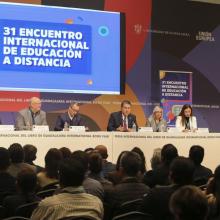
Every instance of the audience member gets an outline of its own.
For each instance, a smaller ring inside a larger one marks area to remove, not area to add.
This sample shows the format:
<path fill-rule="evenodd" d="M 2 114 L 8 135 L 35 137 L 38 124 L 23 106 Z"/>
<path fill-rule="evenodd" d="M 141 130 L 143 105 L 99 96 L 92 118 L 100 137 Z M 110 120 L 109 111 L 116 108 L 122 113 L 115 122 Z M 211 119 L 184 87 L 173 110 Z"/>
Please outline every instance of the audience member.
<path fill-rule="evenodd" d="M 15 178 L 16 178 L 18 173 L 22 170 L 28 168 L 26 169 L 31 169 L 36 172 L 36 167 L 26 163 L 24 163 L 24 152 L 22 147 L 19 143 L 15 143 L 11 145 L 10 146 L 8 149 L 10 155 L 11 163 L 8 169 L 8 173 Z"/>
<path fill-rule="evenodd" d="M 220 165 L 215 169 L 214 174 L 214 178 L 211 178 L 208 183 L 207 187 L 206 192 L 207 195 L 210 212 L 209 213 L 209 219 L 217 220 L 220 219 Z"/>
<path fill-rule="evenodd" d="M 103 187 L 100 182 L 94 179 L 88 177 L 88 162 L 89 164 L 88 154 L 82 151 L 78 150 L 73 152 L 71 158 L 72 158 L 78 161 L 83 164 L 85 171 L 85 177 L 82 185 L 83 185 L 84 188 L 86 192 L 95 196 L 96 196 L 103 201 L 104 199 L 104 191 Z"/>
<path fill-rule="evenodd" d="M 154 171 L 160 166 L 162 162 L 161 161 L 161 148 L 158 148 L 154 149 L 153 155 L 150 162 L 151 162 L 151 166 L 152 170 L 147 171 L 144 175 L 143 180 L 143 182 L 151 188 L 154 187 L 155 183 L 154 182 Z"/>
<path fill-rule="evenodd" d="M 106 191 L 106 188 L 109 188 L 107 187 L 112 186 L 112 183 L 103 177 L 102 170 L 102 156 L 98 153 L 94 152 L 89 155 L 89 173 L 88 177 L 89 177 L 98 181 L 101 183 L 105 191 Z"/>
<path fill-rule="evenodd" d="M 212 171 L 208 168 L 202 165 L 201 164 L 203 160 L 204 156 L 204 148 L 198 145 L 195 145 L 191 147 L 189 153 L 189 158 L 194 162 L 195 168 L 193 179 L 195 185 L 199 186 L 204 185 L 206 184 L 208 180 L 212 175 Z"/>
<path fill-rule="evenodd" d="M 33 161 L 36 159 L 37 149 L 34 145 L 28 144 L 27 144 L 23 146 L 24 156 L 24 162 L 28 164 L 32 165 L 36 167 L 36 172 L 38 173 L 43 170 L 43 168 L 39 166 L 34 164 Z"/>
<path fill-rule="evenodd" d="M 103 206 L 101 201 L 95 196 L 85 193 L 84 189 L 82 185 L 84 179 L 85 173 L 85 168 L 81 162 L 76 159 L 71 158 L 67 158 L 62 161 L 60 165 L 59 172 L 59 179 L 61 188 L 61 192 L 59 194 L 49 197 L 41 201 L 37 209 L 33 213 L 31 220 L 38 220 L 57 220 L 62 218 L 71 216 L 73 217 L 77 217 L 81 216 L 93 219 L 101 220 L 103 217 Z"/>
<path fill-rule="evenodd" d="M 57 188 L 58 180 L 58 168 L 63 158 L 62 155 L 61 151 L 55 148 L 51 148 L 47 153 L 45 157 L 45 170 L 37 174 L 38 182 L 38 183 L 42 190 L 50 189 L 53 188 Z"/>
<path fill-rule="evenodd" d="M 36 173 L 32 171 L 34 170 L 29 169 L 25 169 L 21 171 L 20 171 L 17 176 L 17 194 L 6 197 L 3 202 L 3 206 L 6 208 L 7 216 L 13 216 L 17 213 L 15 213 L 16 208 L 22 205 L 41 200 L 35 195 L 35 191 L 37 183 L 37 180 Z"/>
<path fill-rule="evenodd" d="M 107 147 L 103 145 L 97 145 L 95 148 L 96 152 L 97 151 L 101 154 L 102 158 L 102 169 L 103 175 L 106 179 L 107 178 L 109 173 L 115 171 L 116 169 L 116 165 L 111 162 L 107 160 L 108 156 L 108 154 Z"/>
<path fill-rule="evenodd" d="M 149 177 L 151 178 L 150 182 L 152 182 L 152 186 L 159 185 L 168 185 L 170 184 L 169 175 L 169 171 L 171 162 L 178 156 L 178 152 L 176 147 L 174 145 L 170 144 L 165 144 L 167 145 L 164 145 L 161 151 L 161 157 L 162 163 L 154 170 L 153 171 L 153 175 Z M 147 180 L 146 180 L 146 176 L 144 181 L 149 181 Z"/>
<path fill-rule="evenodd" d="M 207 219 L 208 209 L 208 204 L 207 200 L 205 196 L 202 192 L 201 190 L 194 186 L 184 186 L 172 194 L 170 201 L 170 210 L 171 212 L 174 216 L 175 220 L 205 220 Z"/>
<path fill-rule="evenodd" d="M 61 151 L 63 158 L 63 159 L 70 158 L 71 157 L 71 153 L 70 149 L 66 147 L 63 147 L 59 149 Z"/>
<path fill-rule="evenodd" d="M 121 182 L 123 175 L 121 171 L 123 171 L 119 168 L 121 168 L 121 160 L 124 155 L 128 152 L 130 151 L 122 151 L 118 157 L 116 164 L 116 170 L 112 172 L 111 171 L 108 175 L 108 180 L 112 182 L 115 185 Z"/>
<path fill-rule="evenodd" d="M 122 174 L 123 177 L 120 183 L 115 186 L 113 192 L 109 196 L 109 203 L 113 205 L 115 212 L 120 206 L 120 205 L 126 202 L 137 199 L 142 199 L 143 195 L 149 192 L 149 188 L 144 184 L 139 182 L 137 176 L 140 171 L 141 165 L 141 159 L 139 155 L 137 153 L 133 152 L 127 152 L 125 153 L 124 153 L 121 159 L 121 167 L 120 167 Z"/>
<path fill-rule="evenodd" d="M 16 191 L 15 182 L 15 178 L 10 175 L 7 171 L 8 168 L 10 164 L 10 158 L 8 150 L 6 148 L 0 147 L 0 204 L 2 204 L 2 202 L 5 197 L 6 196 L 12 194 Z"/>
<path fill-rule="evenodd" d="M 141 211 L 149 214 L 152 215 L 154 220 L 168 220 L 172 219 L 172 216 L 170 212 L 168 207 L 170 198 L 173 193 L 182 186 L 192 184 L 194 169 L 194 165 L 192 161 L 190 159 L 182 157 L 176 157 L 172 162 L 170 166 L 170 174 L 171 182 L 172 184 L 168 186 L 162 186 L 153 188 L 150 193 L 145 196 L 144 199 L 142 206 Z"/>

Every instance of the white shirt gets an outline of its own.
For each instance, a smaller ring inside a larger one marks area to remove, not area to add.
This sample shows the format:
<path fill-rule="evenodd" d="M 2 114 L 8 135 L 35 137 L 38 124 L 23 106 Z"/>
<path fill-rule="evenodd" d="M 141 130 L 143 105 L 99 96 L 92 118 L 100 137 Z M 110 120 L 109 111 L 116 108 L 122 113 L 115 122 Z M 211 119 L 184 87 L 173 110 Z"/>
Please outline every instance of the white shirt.
<path fill-rule="evenodd" d="M 183 126 L 182 121 L 182 116 L 177 116 L 176 123 L 176 129 L 177 127 L 180 131 L 184 131 L 185 129 L 185 123 Z M 197 121 L 195 116 L 193 116 L 189 118 L 190 131 L 191 130 L 193 130 L 197 128 Z"/>

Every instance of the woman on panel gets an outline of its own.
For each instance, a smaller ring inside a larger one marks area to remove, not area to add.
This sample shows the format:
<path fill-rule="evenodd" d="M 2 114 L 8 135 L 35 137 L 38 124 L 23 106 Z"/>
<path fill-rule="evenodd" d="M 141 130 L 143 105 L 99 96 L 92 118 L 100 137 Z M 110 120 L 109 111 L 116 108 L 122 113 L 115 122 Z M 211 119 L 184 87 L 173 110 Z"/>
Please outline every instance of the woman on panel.
<path fill-rule="evenodd" d="M 182 109 L 180 113 L 178 117 L 177 115 L 176 124 L 176 128 L 177 128 L 181 131 L 185 132 L 192 131 L 194 132 L 197 128 L 197 121 L 195 116 L 193 116 L 192 108 L 189 104 L 185 104 L 182 108 Z"/>
<path fill-rule="evenodd" d="M 152 127 L 153 131 L 156 132 L 163 132 L 167 131 L 167 123 L 163 118 L 163 109 L 161 107 L 157 106 L 153 109 L 153 114 L 149 117 L 146 123 L 147 128 L 148 127 Z"/>

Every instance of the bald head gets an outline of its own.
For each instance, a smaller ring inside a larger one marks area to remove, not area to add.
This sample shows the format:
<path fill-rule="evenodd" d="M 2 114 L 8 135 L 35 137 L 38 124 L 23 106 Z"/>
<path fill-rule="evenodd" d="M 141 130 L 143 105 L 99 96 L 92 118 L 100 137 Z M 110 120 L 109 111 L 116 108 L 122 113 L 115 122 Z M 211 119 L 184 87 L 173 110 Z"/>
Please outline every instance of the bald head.
<path fill-rule="evenodd" d="M 101 155 L 103 159 L 107 159 L 108 155 L 106 146 L 102 145 L 97 145 L 95 148 L 96 152 L 97 150 Z"/>
<path fill-rule="evenodd" d="M 35 113 L 39 111 L 40 111 L 41 107 L 41 100 L 37 97 L 33 97 L 30 99 L 30 103 L 29 106 L 30 104 L 30 109 Z"/>

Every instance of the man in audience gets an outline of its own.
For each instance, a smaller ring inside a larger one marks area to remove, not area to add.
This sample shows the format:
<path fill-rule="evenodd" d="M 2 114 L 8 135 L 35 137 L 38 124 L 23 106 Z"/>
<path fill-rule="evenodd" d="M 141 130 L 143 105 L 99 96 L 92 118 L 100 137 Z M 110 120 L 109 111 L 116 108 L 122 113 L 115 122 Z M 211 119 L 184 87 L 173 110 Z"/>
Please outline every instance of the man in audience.
<path fill-rule="evenodd" d="M 172 161 L 170 168 L 170 176 L 172 183 L 171 185 L 167 186 L 162 186 L 153 188 L 150 192 L 150 193 L 145 196 L 144 199 L 141 209 L 141 211 L 149 214 L 152 215 L 154 220 L 168 220 L 172 219 L 172 216 L 169 210 L 169 201 L 171 196 L 176 190 L 185 185 L 187 185 L 192 184 L 194 169 L 194 165 L 192 161 L 190 159 L 182 157 L 178 157 Z"/>
<path fill-rule="evenodd" d="M 62 189 L 61 193 L 47 198 L 41 201 L 37 209 L 33 213 L 31 219 L 34 220 L 57 220 L 68 216 L 77 217 L 81 216 L 93 219 L 102 220 L 104 212 L 102 202 L 95 196 L 85 193 L 84 189 L 82 185 L 84 178 L 85 173 L 85 169 L 82 163 L 76 159 L 70 158 L 66 158 L 68 159 L 63 160 L 60 166 L 59 172 L 60 178 L 59 176 L 60 185 Z"/>
<path fill-rule="evenodd" d="M 73 152 L 71 158 L 72 158 L 78 161 L 83 164 L 85 170 L 85 178 L 83 182 L 83 186 L 86 192 L 93 195 L 98 197 L 100 200 L 104 201 L 104 191 L 103 187 L 100 182 L 94 179 L 88 177 L 88 165 L 89 163 L 88 154 L 85 152 L 78 150 Z"/>
<path fill-rule="evenodd" d="M 201 190 L 194 186 L 184 186 L 176 191 L 172 196 L 170 200 L 170 209 L 175 218 L 175 220 L 206 220 L 206 219 L 208 212 L 208 203 L 206 198 L 204 194 Z"/>
<path fill-rule="evenodd" d="M 151 182 L 152 186 L 159 185 L 168 185 L 170 184 L 169 175 L 170 165 L 173 160 L 174 159 L 178 156 L 178 152 L 176 147 L 174 145 L 170 144 L 165 144 L 167 145 L 164 145 L 161 151 L 161 161 L 162 159 L 161 165 L 160 165 L 154 170 L 153 171 L 151 176 L 145 176 L 145 182 Z M 151 180 L 147 180 L 147 178 L 151 178 Z"/>
<path fill-rule="evenodd" d="M 45 112 L 41 110 L 41 100 L 37 97 L 32 97 L 30 100 L 30 102 L 29 107 L 22 110 L 18 112 L 17 119 L 16 117 L 16 122 L 15 126 L 16 130 L 31 130 L 33 125 L 47 125 L 46 117 L 46 113 Z"/>
<path fill-rule="evenodd" d="M 74 102 L 70 104 L 68 109 L 67 112 L 64 113 L 57 117 L 56 124 L 54 130 L 56 131 L 60 131 L 64 129 L 64 128 L 66 129 L 70 126 L 83 126 L 85 125 L 81 115 L 79 113 L 80 108 L 78 103 Z"/>
<path fill-rule="evenodd" d="M 137 178 L 138 173 L 140 172 L 141 166 L 141 159 L 139 155 L 137 153 L 133 152 L 125 152 L 121 158 L 121 169 L 120 167 L 123 176 L 122 181 L 118 184 L 116 185 L 113 191 L 109 196 L 109 203 L 111 203 L 116 211 L 117 213 L 117 209 L 121 206 L 120 205 L 124 203 L 133 200 L 140 199 L 144 196 L 143 195 L 149 192 L 149 188 L 144 184 L 139 182 Z"/>
<path fill-rule="evenodd" d="M 195 170 L 193 178 L 194 183 L 198 186 L 203 185 L 205 185 L 210 177 L 212 176 L 212 171 L 208 168 L 204 166 L 201 165 L 202 162 L 204 157 L 204 148 L 198 145 L 195 145 L 191 147 L 189 153 L 189 158 L 193 161 L 195 166 Z"/>
<path fill-rule="evenodd" d="M 121 111 L 115 112 L 111 114 L 108 122 L 107 131 L 116 131 L 125 132 L 132 131 L 133 126 L 135 125 L 137 131 L 138 127 L 137 125 L 136 116 L 133 114 L 131 114 L 131 102 L 128 100 L 123 100 L 121 104 Z"/>
<path fill-rule="evenodd" d="M 0 204 L 2 204 L 2 202 L 5 196 L 8 195 L 12 194 L 16 191 L 15 182 L 15 178 L 10 175 L 7 171 L 8 168 L 10 164 L 10 158 L 8 150 L 5 148 L 0 147 Z"/>
<path fill-rule="evenodd" d="M 34 170 L 28 169 L 24 169 L 18 173 L 17 178 L 17 194 L 6 197 L 3 202 L 3 205 L 6 209 L 7 216 L 12 216 L 16 215 L 16 208 L 17 208 L 22 205 L 29 203 L 36 202 L 40 200 L 35 194 L 35 191 L 37 183 L 37 180 L 36 173 L 32 171 Z"/>
<path fill-rule="evenodd" d="M 109 187 L 112 187 L 112 183 L 103 177 L 102 170 L 102 156 L 97 152 L 91 152 L 93 153 L 89 154 L 89 173 L 88 177 L 89 177 L 98 181 L 101 183 L 104 189 L 104 191 L 108 190 Z"/>
<path fill-rule="evenodd" d="M 36 159 L 37 149 L 34 145 L 28 144 L 27 144 L 23 146 L 24 156 L 24 162 L 31 165 L 36 167 L 36 171 L 37 173 L 43 170 L 43 168 L 39 166 L 34 164 L 33 161 Z"/>
<path fill-rule="evenodd" d="M 106 178 L 109 175 L 107 174 L 116 170 L 116 165 L 111 162 L 110 162 L 107 160 L 108 156 L 107 147 L 103 145 L 97 145 L 95 148 L 95 150 L 99 152 L 102 157 L 102 172 L 104 177 Z"/>
<path fill-rule="evenodd" d="M 8 169 L 8 173 L 15 178 L 16 178 L 18 173 L 22 170 L 26 168 L 28 169 L 32 169 L 35 173 L 37 168 L 29 164 L 25 163 L 24 162 L 24 152 L 22 147 L 19 143 L 15 143 L 11 145 L 10 145 L 9 149 L 8 149 L 11 161 L 11 164 Z"/>

